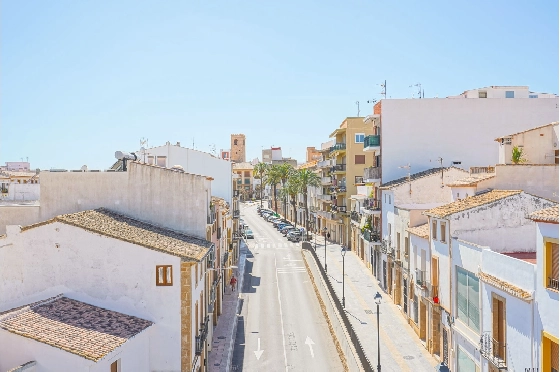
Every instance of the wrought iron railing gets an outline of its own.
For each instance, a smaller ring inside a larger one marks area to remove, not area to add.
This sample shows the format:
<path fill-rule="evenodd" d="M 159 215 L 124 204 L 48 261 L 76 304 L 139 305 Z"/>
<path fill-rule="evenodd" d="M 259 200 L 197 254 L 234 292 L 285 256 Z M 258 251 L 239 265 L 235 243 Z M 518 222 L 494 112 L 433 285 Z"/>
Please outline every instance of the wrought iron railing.
<path fill-rule="evenodd" d="M 380 211 L 381 209 L 381 204 L 379 200 L 370 198 L 368 198 L 364 200 L 364 208 L 368 210 L 375 211 Z"/>
<path fill-rule="evenodd" d="M 480 351 L 481 355 L 495 366 L 500 370 L 507 370 L 506 355 L 506 344 L 499 342 L 493 338 L 490 332 L 485 332 L 481 335 L 480 342 Z"/>
<path fill-rule="evenodd" d="M 342 171 L 346 171 L 346 164 L 336 164 L 332 166 L 331 169 L 332 172 Z"/>
<path fill-rule="evenodd" d="M 330 152 L 342 150 L 345 150 L 346 148 L 346 144 L 344 143 L 336 143 L 335 145 L 330 147 Z"/>
<path fill-rule="evenodd" d="M 240 216 L 240 211 L 238 210 L 234 210 L 233 213 L 233 218 L 239 218 Z"/>
<path fill-rule="evenodd" d="M 333 182 L 331 177 L 322 177 L 321 180 L 321 184 L 324 185 L 328 185 L 333 183 L 331 182 Z"/>
<path fill-rule="evenodd" d="M 239 190 L 233 190 L 233 196 L 235 197 L 239 197 Z"/>
<path fill-rule="evenodd" d="M 558 291 L 559 289 L 559 282 L 558 278 L 556 278 L 548 277 L 548 284 L 547 288 L 552 289 Z"/>
<path fill-rule="evenodd" d="M 416 284 L 421 285 L 419 286 L 425 287 L 427 283 L 426 273 L 427 272 L 422 270 L 416 269 L 415 272 L 415 280 Z"/>
<path fill-rule="evenodd" d="M 195 337 L 196 346 L 195 347 L 195 354 L 200 356 L 204 347 L 204 343 L 208 334 L 208 330 L 209 316 L 207 315 L 202 323 L 200 324 L 199 335 Z"/>
<path fill-rule="evenodd" d="M 360 176 L 355 176 L 355 184 L 363 184 L 364 182 L 364 178 Z"/>
<path fill-rule="evenodd" d="M 351 220 L 360 223 L 361 221 L 361 215 L 356 211 L 352 211 L 351 214 Z"/>
<path fill-rule="evenodd" d="M 332 211 L 340 213 L 341 212 L 346 212 L 346 208 L 348 207 L 344 206 L 332 205 L 331 208 Z"/>
<path fill-rule="evenodd" d="M 380 232 L 378 231 L 365 229 L 365 230 L 362 231 L 362 236 L 364 239 L 365 240 L 369 242 L 379 242 L 380 240 Z"/>
<path fill-rule="evenodd" d="M 369 135 L 364 137 L 364 148 L 372 147 L 376 147 L 380 146 L 380 135 Z"/>

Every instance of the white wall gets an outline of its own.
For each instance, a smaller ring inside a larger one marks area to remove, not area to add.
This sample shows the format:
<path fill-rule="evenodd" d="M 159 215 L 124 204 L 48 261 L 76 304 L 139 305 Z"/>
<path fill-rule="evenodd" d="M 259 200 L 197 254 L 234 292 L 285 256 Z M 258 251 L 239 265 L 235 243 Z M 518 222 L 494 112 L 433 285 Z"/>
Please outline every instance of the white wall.
<path fill-rule="evenodd" d="M 180 300 L 180 258 L 86 231 L 76 227 L 56 222 L 20 232 L 18 226 L 8 226 L 7 238 L 0 239 L 0 289 L 0 312 L 62 293 L 67 297 L 155 322 L 150 331 L 150 370 L 180 370 L 181 335 Z M 173 286 L 156 286 L 156 265 L 173 265 Z"/>
<path fill-rule="evenodd" d="M 559 165 L 552 164 L 548 165 L 498 165 L 495 166 L 496 172 L 496 176 L 494 179 L 494 188 L 504 190 L 523 190 L 528 193 L 549 199 L 558 202 L 559 198 Z"/>
<path fill-rule="evenodd" d="M 0 345 L 4 345 L 0 351 L 0 370 L 5 371 L 30 361 L 36 361 L 35 372 L 58 372 L 62 371 L 91 372 L 105 372 L 110 371 L 110 364 L 119 359 L 121 367 L 120 372 L 136 372 L 149 370 L 149 329 L 144 331 L 132 338 L 97 362 L 92 361 L 49 345 L 0 329 Z"/>
<path fill-rule="evenodd" d="M 13 182 L 8 185 L 8 196 L 2 200 L 13 200 L 22 201 L 35 200 L 39 200 L 40 194 L 40 184 L 33 184 L 29 183 L 25 184 L 21 183 Z"/>
<path fill-rule="evenodd" d="M 186 173 L 209 176 L 215 179 L 212 182 L 212 195 L 222 198 L 231 204 L 232 194 L 232 162 L 215 157 L 208 153 L 169 144 L 152 148 L 145 150 L 149 155 L 162 156 L 167 156 L 167 167 L 170 168 L 175 165 L 181 165 Z M 142 156 L 140 160 L 144 161 Z"/>
<path fill-rule="evenodd" d="M 520 132 L 528 128 L 540 126 L 558 120 L 559 115 L 557 107 L 558 98 L 544 99 L 507 99 L 503 98 L 487 99 L 448 99 L 431 98 L 427 99 L 387 99 L 381 101 L 381 146 L 383 174 L 381 182 L 386 182 L 402 177 L 404 172 L 397 167 L 410 163 L 413 172 L 420 171 L 439 166 L 438 158 L 443 158 L 443 165 L 448 166 L 454 161 L 462 161 L 460 167 L 467 169 L 472 166 L 494 164 L 498 163 L 498 153 L 494 139 L 509 133 Z"/>
<path fill-rule="evenodd" d="M 511 144 L 499 144 L 500 160 L 500 164 L 513 164 L 512 159 L 512 151 L 514 146 L 519 146 L 523 151 L 523 156 L 529 164 L 555 164 L 554 150 L 558 150 L 558 124 L 551 126 L 547 126 L 542 128 L 531 130 L 518 134 L 511 137 Z M 501 137 L 506 137 L 506 133 Z"/>
<path fill-rule="evenodd" d="M 449 217 L 450 223 L 450 232 L 452 236 L 481 245 L 490 246 L 493 251 L 504 252 L 535 252 L 533 221 L 526 218 L 529 214 L 537 210 L 553 206 L 554 202 L 523 193 L 509 197 L 455 214 Z"/>
<path fill-rule="evenodd" d="M 6 234 L 6 225 L 10 224 L 23 226 L 32 224 L 40 221 L 40 209 L 39 205 L 0 205 L 0 235 Z"/>

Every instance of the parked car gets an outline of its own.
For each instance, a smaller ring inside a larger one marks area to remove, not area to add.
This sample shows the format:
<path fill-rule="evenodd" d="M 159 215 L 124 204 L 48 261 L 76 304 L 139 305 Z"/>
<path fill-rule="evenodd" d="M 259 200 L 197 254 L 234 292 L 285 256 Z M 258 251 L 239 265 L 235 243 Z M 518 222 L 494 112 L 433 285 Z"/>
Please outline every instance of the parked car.
<path fill-rule="evenodd" d="M 289 224 L 291 223 L 285 222 L 282 223 L 278 223 L 276 227 L 278 231 L 281 231 L 284 227 L 288 226 L 292 226 Z"/>
<path fill-rule="evenodd" d="M 296 230 L 287 234 L 288 241 L 297 242 L 301 240 L 302 232 L 298 230 Z"/>
<path fill-rule="evenodd" d="M 254 235 L 252 231 L 253 230 L 247 229 L 244 231 L 244 235 L 246 239 L 254 239 Z"/>
<path fill-rule="evenodd" d="M 282 234 L 286 236 L 287 236 L 288 233 L 296 230 L 296 228 L 292 226 L 288 226 L 284 227 L 281 231 Z"/>
<path fill-rule="evenodd" d="M 280 220 L 273 221 L 273 226 L 277 228 L 279 224 L 285 224 L 290 223 L 284 219 L 278 219 Z"/>

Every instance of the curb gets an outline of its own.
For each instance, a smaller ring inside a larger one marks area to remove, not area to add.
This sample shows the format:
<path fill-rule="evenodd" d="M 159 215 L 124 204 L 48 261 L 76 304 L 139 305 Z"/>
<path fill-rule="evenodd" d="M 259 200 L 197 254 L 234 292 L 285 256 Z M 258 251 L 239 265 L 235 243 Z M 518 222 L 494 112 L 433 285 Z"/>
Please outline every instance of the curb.
<path fill-rule="evenodd" d="M 238 295 L 232 332 L 228 349 L 228 354 L 225 369 L 227 371 L 231 371 L 231 364 L 233 356 L 233 351 L 235 343 L 236 333 L 238 321 L 238 315 L 240 307 L 240 294 L 243 287 L 244 272 L 245 266 L 245 260 L 246 254 L 241 252 L 240 248 L 240 253 L 238 267 L 239 278 L 237 283 L 238 287 Z M 246 249 L 246 244 L 244 240 L 242 240 L 245 247 Z"/>

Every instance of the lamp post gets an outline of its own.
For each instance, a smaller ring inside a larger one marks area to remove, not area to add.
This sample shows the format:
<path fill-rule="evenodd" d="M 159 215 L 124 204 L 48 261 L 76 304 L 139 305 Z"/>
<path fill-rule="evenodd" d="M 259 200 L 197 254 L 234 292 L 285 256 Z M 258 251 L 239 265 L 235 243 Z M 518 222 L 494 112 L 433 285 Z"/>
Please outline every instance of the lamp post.
<path fill-rule="evenodd" d="M 344 279 L 345 281 L 344 275 L 345 277 L 345 261 L 346 249 L 344 246 L 341 250 L 341 254 L 343 259 L 343 276 L 342 280 L 343 288 L 343 292 L 342 305 L 344 309 L 345 307 L 345 283 Z"/>
<path fill-rule="evenodd" d="M 325 264 L 325 272 L 327 272 L 327 267 L 326 256 L 327 240 L 326 233 L 327 235 L 327 230 L 326 225 L 323 229 L 325 241 L 325 260 L 324 258 Z"/>
<path fill-rule="evenodd" d="M 380 357 L 380 338 L 379 319 L 379 304 L 380 306 L 382 296 L 378 291 L 374 297 L 375 302 L 377 306 L 377 324 L 378 344 L 378 359 L 377 372 L 381 372 Z"/>

